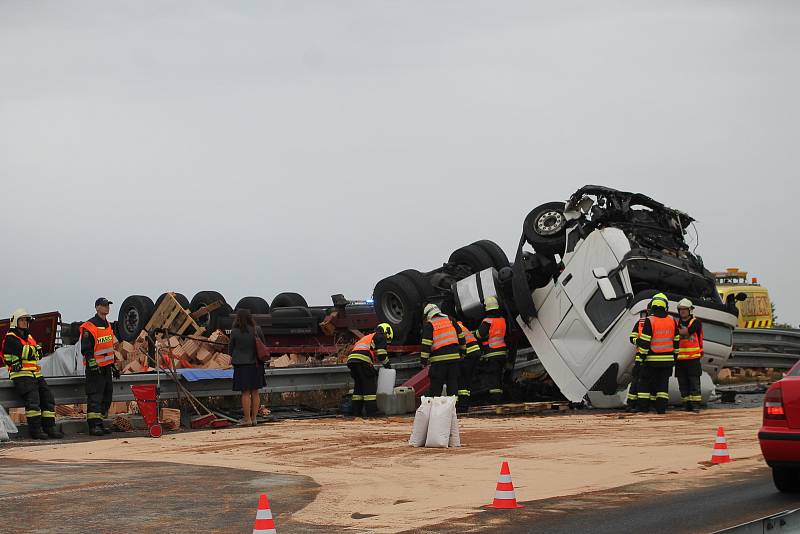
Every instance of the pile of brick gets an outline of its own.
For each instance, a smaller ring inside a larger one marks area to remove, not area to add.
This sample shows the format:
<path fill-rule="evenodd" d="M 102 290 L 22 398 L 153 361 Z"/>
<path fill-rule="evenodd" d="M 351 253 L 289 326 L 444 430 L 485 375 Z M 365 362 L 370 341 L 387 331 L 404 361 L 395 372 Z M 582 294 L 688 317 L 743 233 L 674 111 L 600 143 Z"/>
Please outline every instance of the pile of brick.
<path fill-rule="evenodd" d="M 231 357 L 226 353 L 229 339 L 221 330 L 217 330 L 207 337 L 201 336 L 192 336 L 188 338 L 172 336 L 167 339 L 157 336 L 163 359 L 161 365 L 165 367 L 180 368 L 225 369 L 231 368 Z M 143 331 L 133 343 L 123 341 L 116 346 L 116 353 L 117 365 L 122 373 L 137 373 L 150 371 L 154 362 L 148 362 L 147 350 L 148 346 L 146 335 Z"/>

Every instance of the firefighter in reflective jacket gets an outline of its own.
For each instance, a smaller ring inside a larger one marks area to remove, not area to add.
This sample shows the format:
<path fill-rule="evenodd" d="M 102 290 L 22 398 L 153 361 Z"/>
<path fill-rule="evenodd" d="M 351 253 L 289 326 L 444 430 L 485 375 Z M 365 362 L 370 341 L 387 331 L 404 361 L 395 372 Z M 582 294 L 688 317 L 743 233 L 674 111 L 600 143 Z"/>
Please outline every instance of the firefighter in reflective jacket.
<path fill-rule="evenodd" d="M 508 357 L 508 351 L 505 338 L 507 327 L 506 320 L 501 311 L 496 297 L 486 297 L 485 304 L 486 315 L 476 332 L 476 337 L 480 342 L 483 353 L 481 357 L 482 373 L 490 377 L 489 388 L 489 395 L 493 403 L 501 402 L 503 393 L 503 376 Z"/>
<path fill-rule="evenodd" d="M 681 396 L 687 411 L 697 411 L 702 401 L 700 379 L 702 372 L 701 359 L 703 355 L 703 333 L 701 321 L 692 315 L 693 305 L 689 299 L 684 298 L 678 304 L 679 319 L 678 328 L 680 338 L 675 373 L 678 380 Z"/>
<path fill-rule="evenodd" d="M 63 438 L 63 434 L 57 431 L 55 425 L 55 401 L 53 395 L 41 373 L 41 369 L 38 362 L 41 358 L 42 348 L 29 332 L 30 322 L 34 319 L 25 309 L 19 308 L 12 313 L 9 329 L 2 342 L 2 354 L 8 369 L 9 376 L 17 392 L 24 402 L 30 439 Z"/>
<path fill-rule="evenodd" d="M 427 304 L 424 309 L 426 320 L 422 329 L 422 334 L 420 359 L 423 366 L 430 364 L 429 376 L 430 380 L 430 387 L 429 392 L 431 396 L 441 396 L 446 383 L 448 395 L 458 395 L 459 369 L 461 354 L 465 349 L 459 337 L 457 324 L 450 318 L 442 313 L 435 304 Z"/>
<path fill-rule="evenodd" d="M 380 323 L 374 333 L 364 336 L 355 343 L 351 353 L 347 359 L 347 364 L 354 382 L 352 401 L 352 415 L 358 417 L 362 417 L 362 411 L 366 412 L 367 417 L 379 415 L 377 407 L 377 378 L 378 372 L 374 365 L 380 362 L 386 368 L 390 368 L 387 346 L 393 340 L 393 328 L 387 323 Z"/>
<path fill-rule="evenodd" d="M 637 404 L 637 411 L 648 412 L 652 401 L 658 414 L 665 414 L 669 398 L 668 385 L 678 348 L 679 337 L 676 323 L 674 319 L 668 315 L 668 298 L 662 293 L 658 293 L 652 299 L 650 305 L 651 315 L 647 318 L 637 341 L 638 350 L 643 361 L 641 370 Z"/>
<path fill-rule="evenodd" d="M 115 336 L 111 324 L 107 319 L 112 302 L 105 298 L 97 298 L 95 303 L 96 315 L 80 326 L 81 344 L 81 352 L 84 358 L 85 370 L 85 386 L 87 397 L 87 422 L 90 435 L 99 436 L 111 433 L 111 430 L 103 426 L 103 419 L 107 414 L 111 404 L 113 392 L 112 378 L 120 376 L 114 360 L 114 352 Z"/>
<path fill-rule="evenodd" d="M 476 366 L 480 358 L 481 352 L 480 346 L 474 334 L 459 321 L 455 322 L 459 329 L 458 334 L 460 345 L 464 348 L 459 366 L 459 385 L 457 409 L 462 412 L 468 409 L 471 397 L 471 388 Z"/>
<path fill-rule="evenodd" d="M 637 346 L 637 342 L 642 331 L 647 315 L 647 310 L 640 311 L 640 317 L 630 334 L 630 342 L 634 345 L 635 356 L 634 365 L 632 371 L 632 376 L 627 398 L 627 411 L 635 411 L 638 398 L 639 384 L 642 359 Z"/>

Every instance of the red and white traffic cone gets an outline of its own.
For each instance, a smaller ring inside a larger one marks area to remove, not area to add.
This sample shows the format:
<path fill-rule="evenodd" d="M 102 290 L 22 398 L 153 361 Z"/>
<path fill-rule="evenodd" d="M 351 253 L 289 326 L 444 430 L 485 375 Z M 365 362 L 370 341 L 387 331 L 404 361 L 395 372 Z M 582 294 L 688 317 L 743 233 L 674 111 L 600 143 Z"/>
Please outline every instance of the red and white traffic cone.
<path fill-rule="evenodd" d="M 517 503 L 513 484 L 508 463 L 507 461 L 503 461 L 496 488 L 495 496 L 492 504 L 486 506 L 487 508 L 506 509 L 512 509 L 521 508 L 524 506 Z"/>
<path fill-rule="evenodd" d="M 723 427 L 719 425 L 711 460 L 712 464 L 718 464 L 732 462 L 729 452 Z"/>
<path fill-rule="evenodd" d="M 256 517 L 253 528 L 253 534 L 276 534 L 276 531 L 267 496 L 266 494 L 261 494 Z"/>

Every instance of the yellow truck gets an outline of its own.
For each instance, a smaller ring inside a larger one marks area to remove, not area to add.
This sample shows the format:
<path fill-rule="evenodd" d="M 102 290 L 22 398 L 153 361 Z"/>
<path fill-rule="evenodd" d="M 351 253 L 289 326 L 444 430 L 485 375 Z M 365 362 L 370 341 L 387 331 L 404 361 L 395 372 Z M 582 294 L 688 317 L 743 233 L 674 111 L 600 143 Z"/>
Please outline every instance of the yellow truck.
<path fill-rule="evenodd" d="M 772 328 L 772 307 L 767 288 L 760 285 L 755 277 L 748 281 L 748 273 L 736 268 L 728 268 L 725 272 L 713 272 L 716 282 L 717 289 L 723 302 L 739 309 L 738 328 Z"/>

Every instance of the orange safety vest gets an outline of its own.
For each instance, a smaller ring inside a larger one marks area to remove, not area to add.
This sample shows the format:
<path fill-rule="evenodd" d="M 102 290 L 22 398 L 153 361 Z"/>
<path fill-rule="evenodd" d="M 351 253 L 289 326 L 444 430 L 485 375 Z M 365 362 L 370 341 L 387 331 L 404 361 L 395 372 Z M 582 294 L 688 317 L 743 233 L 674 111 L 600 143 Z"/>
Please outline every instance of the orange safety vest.
<path fill-rule="evenodd" d="M 641 335 L 643 330 L 644 323 L 646 320 L 646 318 L 639 318 L 635 330 L 635 332 L 631 332 L 631 341 L 634 345 L 636 352 L 635 361 L 641 363 L 642 361 L 641 356 L 639 352 L 636 348 L 636 342 Z"/>
<path fill-rule="evenodd" d="M 456 325 L 457 324 L 464 335 L 464 339 L 466 347 L 466 353 L 470 354 L 481 349 L 476 338 L 472 332 L 464 326 L 462 322 L 457 321 Z"/>
<path fill-rule="evenodd" d="M 114 336 L 110 321 L 107 327 L 99 327 L 88 321 L 82 324 L 80 328 L 80 333 L 82 338 L 84 331 L 88 331 L 93 337 L 95 341 L 94 346 L 94 358 L 100 368 L 114 363 Z M 87 363 L 84 360 L 84 365 Z"/>
<path fill-rule="evenodd" d="M 435 351 L 447 346 L 459 344 L 458 335 L 450 319 L 446 317 L 436 317 L 430 321 L 433 327 L 433 337 L 431 351 Z"/>
<path fill-rule="evenodd" d="M 373 339 L 376 333 L 372 333 L 363 337 L 356 342 L 353 347 L 350 355 L 348 356 L 347 361 L 356 360 L 362 361 L 374 365 L 377 361 L 377 357 L 372 345 Z"/>
<path fill-rule="evenodd" d="M 678 360 L 689 360 L 702 358 L 703 352 L 703 340 L 702 331 L 698 334 L 691 334 L 687 339 L 681 338 L 679 342 L 679 347 Z M 686 328 L 690 328 L 696 319 L 693 316 Z"/>
<path fill-rule="evenodd" d="M 488 339 L 485 343 L 486 351 L 482 358 L 487 358 L 497 356 L 505 356 L 507 353 L 507 346 L 505 341 L 506 329 L 506 320 L 502 317 L 487 317 L 482 321 L 489 323 L 490 326 L 488 335 Z"/>
<path fill-rule="evenodd" d="M 29 334 L 27 339 L 22 338 L 13 332 L 10 331 L 6 333 L 6 337 L 12 336 L 18 339 L 23 346 L 22 353 L 20 357 L 22 362 L 22 370 L 18 372 L 13 372 L 11 363 L 12 355 L 8 354 L 3 354 L 6 361 L 9 378 L 13 379 L 20 377 L 32 377 L 36 378 L 41 377 L 41 368 L 38 362 L 40 356 L 36 349 L 37 343 L 33 336 Z M 3 339 L 2 353 L 5 349 L 5 338 Z"/>
<path fill-rule="evenodd" d="M 646 359 L 650 362 L 674 362 L 674 344 L 676 332 L 676 323 L 674 319 L 668 316 L 663 318 L 654 316 L 648 317 L 651 325 L 652 333 L 650 344 L 650 351 Z"/>

